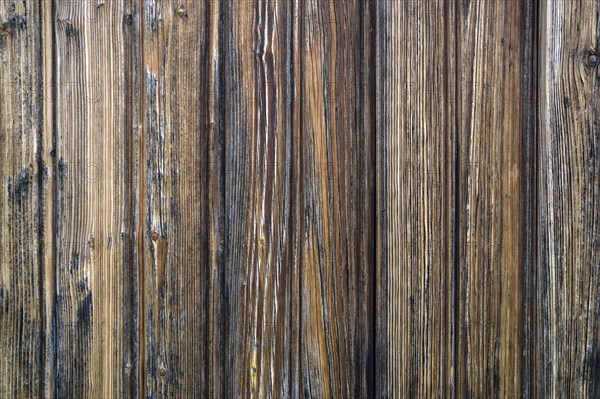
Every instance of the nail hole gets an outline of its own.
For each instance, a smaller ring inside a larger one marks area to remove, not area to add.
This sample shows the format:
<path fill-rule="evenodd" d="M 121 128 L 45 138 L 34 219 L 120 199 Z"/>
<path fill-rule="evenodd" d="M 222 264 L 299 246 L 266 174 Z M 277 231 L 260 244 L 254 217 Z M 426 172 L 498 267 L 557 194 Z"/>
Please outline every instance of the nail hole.
<path fill-rule="evenodd" d="M 182 6 L 178 8 L 177 13 L 179 17 L 183 18 L 187 18 L 188 14 L 186 9 L 182 8 L 184 7 Z"/>

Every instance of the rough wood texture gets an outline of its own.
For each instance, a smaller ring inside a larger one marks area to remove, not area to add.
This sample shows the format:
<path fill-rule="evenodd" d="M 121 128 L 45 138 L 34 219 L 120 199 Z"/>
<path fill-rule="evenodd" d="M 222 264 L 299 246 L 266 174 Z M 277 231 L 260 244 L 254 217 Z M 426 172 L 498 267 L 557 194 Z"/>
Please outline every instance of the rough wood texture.
<path fill-rule="evenodd" d="M 600 1 L 591 0 L 574 2 L 555 1 L 542 3 L 540 13 L 539 77 L 540 82 L 538 107 L 539 155 L 538 263 L 533 277 L 536 289 L 536 338 L 534 350 L 534 394 L 541 397 L 567 397 L 600 398 L 600 207 L 598 203 L 600 186 L 600 126 L 598 50 Z"/>
<path fill-rule="evenodd" d="M 36 2 L 12 2 L 0 1 L 0 8 L 0 204 L 0 397 L 21 397 L 40 396 L 44 394 L 46 383 L 44 376 L 47 352 L 46 334 L 45 290 L 50 288 L 45 283 L 43 264 L 44 248 L 48 242 L 42 232 L 48 184 L 47 168 L 41 161 L 43 146 L 44 123 L 43 76 L 40 39 L 42 34 L 40 5 Z"/>
<path fill-rule="evenodd" d="M 302 206 L 303 211 L 301 265 L 301 370 L 303 395 L 309 397 L 365 397 L 372 353 L 371 345 L 373 260 L 372 255 L 373 212 L 370 186 L 373 179 L 371 108 L 372 97 L 360 98 L 368 87 L 371 66 L 368 62 L 370 10 L 362 1 L 328 2 L 308 0 L 300 2 L 303 22 L 300 43 L 301 86 L 300 90 L 301 146 Z"/>
<path fill-rule="evenodd" d="M 338 397 L 600 397 L 600 280 L 598 84 L 599 0 L 492 1 L 488 0 L 0 0 L 0 397 L 242 397 L 321 398 Z"/>
<path fill-rule="evenodd" d="M 533 204 L 525 204 L 523 179 L 524 171 L 524 144 L 522 75 L 527 67 L 523 65 L 523 53 L 526 46 L 523 15 L 525 8 L 522 1 L 499 2 L 474 1 L 459 3 L 457 10 L 458 32 L 457 77 L 458 97 L 458 149 L 459 155 L 457 211 L 458 235 L 457 263 L 458 315 L 456 387 L 457 397 L 518 397 L 521 393 L 523 296 L 521 287 L 523 278 L 524 252 L 524 208 Z"/>
<path fill-rule="evenodd" d="M 127 105 L 127 89 L 132 83 L 128 69 L 131 46 L 125 16 L 132 11 L 124 1 L 107 4 L 56 0 L 52 20 L 56 45 L 53 62 L 55 80 L 53 88 L 54 124 L 53 155 L 54 197 L 53 209 L 54 217 L 53 234 L 55 278 L 54 301 L 52 311 L 53 397 L 119 397 L 133 395 L 137 383 L 134 367 L 137 357 L 134 346 L 137 329 L 134 290 L 135 269 L 132 263 L 133 211 L 131 196 L 131 109 Z"/>
<path fill-rule="evenodd" d="M 219 372 L 221 397 L 289 397 L 297 390 L 298 344 L 298 326 L 292 326 L 294 310 L 298 308 L 298 297 L 292 286 L 298 279 L 292 213 L 293 183 L 298 177 L 294 167 L 293 106 L 296 92 L 294 51 L 292 39 L 295 7 L 294 2 L 277 2 L 270 0 L 223 2 L 221 13 L 223 17 L 220 58 L 222 67 L 220 108 L 222 117 L 219 127 L 223 156 L 222 173 L 224 205 L 222 212 L 225 235 L 220 239 L 223 255 L 219 285 L 223 335 L 221 339 L 222 354 Z"/>
<path fill-rule="evenodd" d="M 208 393 L 209 357 L 210 353 L 208 304 L 210 299 L 209 229 L 207 204 L 210 195 L 217 195 L 208 184 L 211 167 L 209 155 L 213 148 L 211 130 L 215 124 L 212 119 L 210 93 L 212 61 L 210 57 L 212 3 L 164 1 L 145 1 L 140 11 L 142 41 L 140 51 L 140 123 L 138 156 L 139 234 L 138 246 L 140 250 L 139 267 L 140 379 L 140 396 L 205 397 Z"/>
<path fill-rule="evenodd" d="M 450 112 L 454 96 L 453 45 L 454 5 L 437 2 L 414 1 L 382 2 L 378 4 L 378 86 L 378 189 L 380 194 L 377 212 L 378 240 L 378 349 L 377 354 L 378 376 L 377 397 L 401 397 L 450 396 L 454 394 L 455 355 L 453 345 L 456 330 L 454 316 L 455 286 L 453 270 L 454 220 L 452 205 L 454 192 L 455 132 L 453 116 Z"/>

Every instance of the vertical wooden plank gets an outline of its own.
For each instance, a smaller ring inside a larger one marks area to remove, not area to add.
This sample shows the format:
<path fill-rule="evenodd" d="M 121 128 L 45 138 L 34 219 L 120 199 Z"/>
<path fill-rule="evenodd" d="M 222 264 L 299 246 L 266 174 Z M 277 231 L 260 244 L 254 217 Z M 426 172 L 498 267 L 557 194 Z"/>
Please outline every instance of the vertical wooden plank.
<path fill-rule="evenodd" d="M 297 67 L 292 44 L 294 3 L 274 0 L 222 2 L 223 32 L 221 47 L 223 102 L 220 109 L 223 117 L 224 157 L 224 189 L 225 205 L 223 212 L 225 220 L 224 259 L 222 275 L 222 324 L 225 338 L 221 369 L 221 397 L 291 397 L 296 389 L 297 377 L 294 373 L 298 337 L 293 335 L 292 316 L 298 293 L 291 288 L 294 280 L 294 229 L 292 203 L 294 183 L 298 178 L 294 161 L 293 108 L 296 86 L 294 71 Z"/>
<path fill-rule="evenodd" d="M 535 393 L 541 397 L 569 397 L 594 398 L 600 396 L 600 209 L 598 202 L 600 191 L 600 127 L 598 49 L 600 4 L 597 0 L 575 1 L 558 1 L 551 0 L 540 3 L 540 27 L 538 128 L 539 136 L 539 175 L 538 262 L 535 277 L 537 292 L 536 302 L 537 322 L 535 353 Z"/>
<path fill-rule="evenodd" d="M 373 272 L 374 268 L 373 251 L 374 212 L 369 190 L 373 181 L 373 130 L 370 121 L 374 97 L 365 95 L 372 65 L 367 60 L 370 56 L 364 42 L 370 47 L 373 43 L 369 2 L 353 1 L 320 1 L 308 0 L 299 2 L 301 10 L 300 45 L 301 83 L 301 135 L 300 139 L 302 188 L 301 280 L 301 393 L 303 397 L 363 397 L 367 395 L 367 380 L 373 364 Z"/>
<path fill-rule="evenodd" d="M 215 115 L 212 97 L 215 72 L 212 25 L 214 17 L 211 13 L 216 2 L 159 0 L 142 2 L 142 25 L 143 47 L 140 55 L 142 76 L 140 112 L 142 126 L 139 153 L 140 172 L 138 190 L 140 201 L 139 229 L 140 263 L 140 358 L 141 396 L 204 397 L 210 393 L 209 380 L 214 359 L 209 335 L 210 309 L 213 267 L 208 258 L 215 239 L 209 221 L 213 220 L 209 200 L 220 193 L 210 190 L 214 144 Z"/>
<path fill-rule="evenodd" d="M 377 397 L 450 397 L 454 395 L 454 310 L 456 289 L 454 285 L 454 204 L 455 186 L 454 165 L 456 140 L 453 109 L 455 77 L 454 61 L 454 5 L 450 2 L 401 1 L 378 2 L 377 19 L 377 120 L 377 191 L 378 195 L 377 230 L 377 373 Z"/>
<path fill-rule="evenodd" d="M 54 262 L 56 269 L 53 342 L 56 352 L 54 362 L 54 397 L 120 397 L 135 394 L 136 377 L 134 365 L 136 360 L 133 333 L 135 326 L 132 318 L 135 313 L 131 284 L 133 271 L 131 265 L 133 232 L 131 198 L 131 141 L 132 129 L 126 90 L 131 84 L 131 73 L 125 70 L 130 63 L 131 45 L 125 39 L 132 40 L 130 23 L 132 11 L 128 2 L 82 1 L 55 0 L 54 5 L 55 64 L 54 111 L 56 122 L 55 141 L 52 153 L 55 157 L 55 241 Z"/>
<path fill-rule="evenodd" d="M 458 11 L 458 55 L 460 94 L 458 115 L 459 119 L 459 145 L 460 151 L 458 212 L 459 216 L 459 322 L 457 384 L 457 396 L 514 397 L 521 395 L 523 298 L 522 293 L 525 207 L 532 205 L 524 203 L 524 126 L 522 76 L 528 66 L 523 64 L 525 44 L 524 1 L 499 2 L 481 1 L 459 2 Z"/>
<path fill-rule="evenodd" d="M 0 1 L 0 236 L 0 397 L 24 397 L 43 396 L 45 388 L 45 369 L 47 350 L 45 338 L 46 326 L 44 258 L 47 237 L 43 235 L 43 216 L 46 211 L 44 198 L 48 195 L 48 182 L 42 158 L 44 129 L 43 94 L 44 77 L 42 66 L 42 31 L 41 8 L 39 2 L 11 1 Z"/>

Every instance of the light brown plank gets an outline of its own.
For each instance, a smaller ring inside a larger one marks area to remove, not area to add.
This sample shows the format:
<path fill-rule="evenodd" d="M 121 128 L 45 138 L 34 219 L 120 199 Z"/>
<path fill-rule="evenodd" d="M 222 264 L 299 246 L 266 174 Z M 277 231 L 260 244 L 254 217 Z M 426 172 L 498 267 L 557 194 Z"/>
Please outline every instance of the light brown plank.
<path fill-rule="evenodd" d="M 134 230 L 130 203 L 132 168 L 130 155 L 132 130 L 126 89 L 131 83 L 131 73 L 125 70 L 131 55 L 131 35 L 127 26 L 127 16 L 133 12 L 127 2 L 79 2 L 56 0 L 53 19 L 55 47 L 54 65 L 56 78 L 53 93 L 55 124 L 53 155 L 54 160 L 54 266 L 56 270 L 55 290 L 53 343 L 55 352 L 52 397 L 121 397 L 133 395 L 136 384 L 134 342 L 134 298 L 132 294 L 133 271 L 130 263 Z"/>
<path fill-rule="evenodd" d="M 373 356 L 372 333 L 374 301 L 373 282 L 373 204 L 369 190 L 374 180 L 373 143 L 374 131 L 370 122 L 373 109 L 373 96 L 365 96 L 365 90 L 369 90 L 370 66 L 368 62 L 374 39 L 368 3 L 357 1 L 320 1 L 309 0 L 299 2 L 301 16 L 299 56 L 301 71 L 300 137 L 302 194 L 301 256 L 300 283 L 301 307 L 301 396 L 306 397 L 365 397 L 368 392 L 367 379 L 371 378 Z"/>
<path fill-rule="evenodd" d="M 209 337 L 211 323 L 218 323 L 210 312 L 212 269 L 209 252 L 217 238 L 211 233 L 209 199 L 219 195 L 210 185 L 215 119 L 214 108 L 214 57 L 211 7 L 218 3 L 194 1 L 161 1 L 141 2 L 142 46 L 140 55 L 141 91 L 140 113 L 141 127 L 138 154 L 140 170 L 138 183 L 139 207 L 140 287 L 140 360 L 141 396 L 204 397 L 219 388 L 209 386 L 214 359 L 212 346 Z"/>
<path fill-rule="evenodd" d="M 455 76 L 454 71 L 454 6 L 448 2 L 392 1 L 378 3 L 378 74 L 377 78 L 378 124 L 377 164 L 378 168 L 377 250 L 378 272 L 377 373 L 385 373 L 378 376 L 377 397 L 446 397 L 454 394 L 454 281 L 453 256 L 454 216 L 453 212 L 455 134 L 453 109 Z"/>

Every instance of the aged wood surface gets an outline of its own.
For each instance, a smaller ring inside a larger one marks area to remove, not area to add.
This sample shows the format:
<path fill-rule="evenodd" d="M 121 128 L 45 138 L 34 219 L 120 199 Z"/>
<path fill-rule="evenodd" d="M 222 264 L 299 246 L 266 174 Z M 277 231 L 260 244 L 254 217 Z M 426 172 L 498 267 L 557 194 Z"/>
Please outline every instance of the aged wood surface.
<path fill-rule="evenodd" d="M 208 397 L 355 398 L 450 397 L 600 397 L 600 205 L 598 105 L 600 0 L 197 0 L 0 0 L 0 397 Z"/>
<path fill-rule="evenodd" d="M 380 194 L 377 212 L 378 240 L 378 315 L 377 336 L 379 348 L 377 354 L 378 375 L 377 392 L 380 397 L 423 397 L 428 395 L 449 396 L 454 394 L 453 382 L 456 365 L 453 343 L 456 332 L 453 258 L 455 218 L 452 207 L 454 191 L 456 131 L 450 110 L 454 108 L 455 77 L 453 73 L 454 41 L 455 7 L 451 3 L 422 1 L 378 2 L 378 60 L 378 107 L 377 188 Z"/>
<path fill-rule="evenodd" d="M 504 397 L 517 397 L 523 392 L 521 380 L 523 303 L 521 286 L 524 261 L 524 208 L 533 205 L 524 203 L 523 166 L 524 127 L 522 77 L 527 66 L 523 64 L 523 53 L 526 46 L 524 16 L 525 6 L 523 1 L 498 2 L 481 1 L 477 2 L 459 2 L 457 9 L 458 33 L 457 41 L 458 133 L 458 186 L 456 202 L 458 231 L 457 244 L 457 326 L 456 393 L 458 397 L 491 397 L 497 395 Z"/>
<path fill-rule="evenodd" d="M 42 138 L 45 133 L 44 119 L 42 45 L 41 7 L 35 2 L 12 4 L 0 1 L 0 155 L 0 177 L 2 181 L 0 202 L 0 396 L 20 397 L 41 396 L 46 388 L 45 372 L 48 349 L 46 338 L 49 334 L 45 308 L 46 300 L 45 291 L 51 289 L 46 283 L 45 270 L 40 266 L 44 260 L 45 248 L 50 242 L 42 232 L 48 186 L 47 169 L 41 160 L 44 143 Z M 27 20 L 27 15 L 37 15 L 38 19 Z"/>
<path fill-rule="evenodd" d="M 532 276 L 536 289 L 535 296 L 537 328 L 533 353 L 534 371 L 532 388 L 537 396 L 596 398 L 600 396 L 600 208 L 598 201 L 600 186 L 600 126 L 598 49 L 600 30 L 600 1 L 583 1 L 572 4 L 558 1 L 542 4 L 540 12 L 539 91 L 538 112 L 539 152 L 538 260 L 537 268 Z"/>

